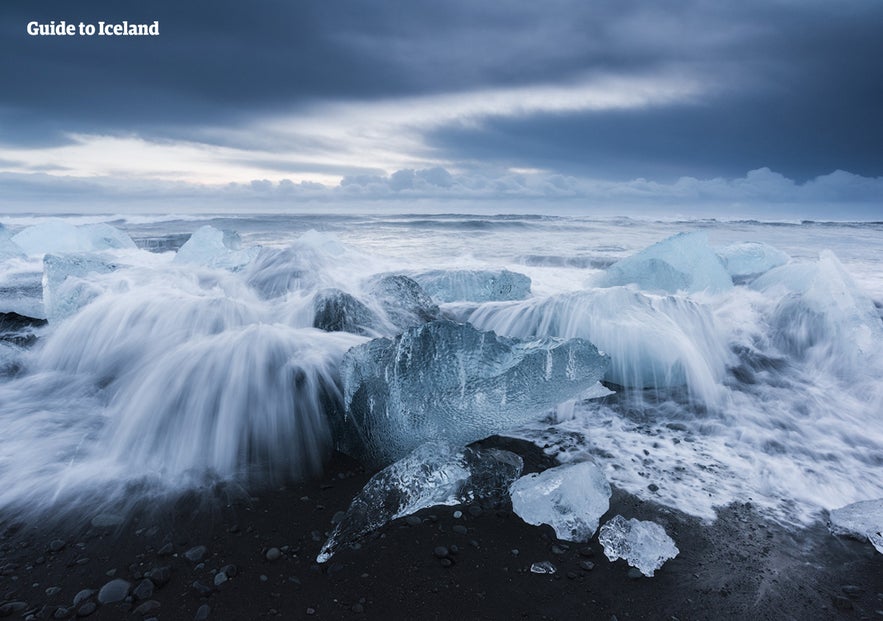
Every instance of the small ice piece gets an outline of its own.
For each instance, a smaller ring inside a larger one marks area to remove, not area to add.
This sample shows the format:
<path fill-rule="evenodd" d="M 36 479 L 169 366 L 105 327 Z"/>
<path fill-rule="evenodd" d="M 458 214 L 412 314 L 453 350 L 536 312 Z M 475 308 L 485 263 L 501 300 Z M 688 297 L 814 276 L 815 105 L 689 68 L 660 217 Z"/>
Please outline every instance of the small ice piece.
<path fill-rule="evenodd" d="M 644 575 L 650 577 L 668 560 L 676 557 L 679 551 L 674 542 L 666 533 L 662 526 L 652 521 L 640 521 L 636 519 L 627 519 L 620 515 L 617 515 L 600 527 L 599 540 L 603 547 L 605 555 L 611 562 L 622 558 L 631 566 L 637 568 Z"/>
<path fill-rule="evenodd" d="M 530 568 L 531 573 L 540 574 L 554 574 L 558 571 L 554 564 L 549 561 L 533 562 Z"/>
<path fill-rule="evenodd" d="M 62 222 L 47 222 L 25 228 L 11 239 L 29 255 L 37 255 L 49 253 L 81 253 L 115 249 L 136 248 L 135 244 L 128 234 L 104 223 L 75 226 Z"/>
<path fill-rule="evenodd" d="M 352 295 L 337 288 L 329 288 L 318 292 L 314 299 L 314 314 L 313 326 L 326 331 L 332 331 L 346 332 L 363 335 L 376 335 L 381 321 L 374 312 L 363 303 Z"/>
<path fill-rule="evenodd" d="M 691 293 L 705 290 L 714 293 L 732 289 L 733 283 L 721 260 L 709 245 L 705 232 L 678 233 L 610 266 L 597 282 L 602 288 L 635 283 L 643 290 L 670 292 L 684 291 Z"/>
<path fill-rule="evenodd" d="M 735 280 L 743 282 L 760 275 L 776 267 L 786 264 L 791 259 L 786 253 L 770 245 L 759 242 L 745 242 L 728 245 L 717 252 L 730 276 Z"/>
<path fill-rule="evenodd" d="M 370 281 L 367 288 L 368 292 L 378 303 L 392 325 L 400 330 L 404 330 L 439 318 L 439 308 L 416 281 L 406 276 L 399 274 L 392 274 L 376 277 Z"/>
<path fill-rule="evenodd" d="M 43 260 L 44 269 L 43 278 L 43 303 L 46 316 L 51 324 L 70 316 L 104 292 L 103 288 L 85 278 L 90 275 L 110 273 L 118 269 L 117 265 L 98 255 L 82 254 L 70 254 L 62 255 L 46 254 Z"/>
<path fill-rule="evenodd" d="M 518 300 L 529 297 L 531 288 L 531 279 L 523 274 L 503 269 L 498 271 L 484 270 L 436 270 L 415 274 L 414 278 L 432 298 L 440 302 L 470 301 L 477 302 Z"/>
<path fill-rule="evenodd" d="M 540 473 L 532 473 L 517 480 L 510 488 L 513 511 L 527 523 L 536 525 L 545 524 L 552 526 L 559 539 L 577 542 L 586 542 L 595 534 L 601 516 L 608 511 L 611 488 L 600 469 L 590 461 L 550 468 Z"/>
<path fill-rule="evenodd" d="M 585 339 L 544 338 L 521 341 L 478 330 L 469 325 L 440 320 L 409 329 L 394 339 L 379 338 L 353 348 L 345 354 L 341 367 L 346 415 L 342 423 L 341 449 L 376 465 L 390 464 L 426 441 L 444 439 L 461 444 L 472 442 L 536 418 L 560 403 L 576 397 L 594 385 L 604 375 L 609 359 Z"/>
<path fill-rule="evenodd" d="M 878 552 L 883 553 L 883 499 L 858 502 L 830 511 L 830 531 L 836 535 L 846 535 L 861 539 L 868 539 Z"/>
<path fill-rule="evenodd" d="M 217 229 L 209 225 L 204 225 L 195 231 L 190 238 L 178 251 L 174 259 L 175 263 L 197 264 L 209 267 L 233 270 L 238 270 L 250 262 L 260 251 L 259 247 L 241 249 L 241 241 L 239 236 L 236 232 Z"/>
<path fill-rule="evenodd" d="M 523 463 L 519 455 L 503 450 L 466 447 L 458 452 L 452 444 L 442 441 L 423 444 L 403 458 L 375 474 L 353 500 L 342 519 L 338 522 L 317 557 L 317 562 L 324 563 L 343 546 L 350 544 L 392 520 L 406 516 L 428 507 L 440 505 L 452 505 L 503 496 L 511 482 L 521 474 Z"/>

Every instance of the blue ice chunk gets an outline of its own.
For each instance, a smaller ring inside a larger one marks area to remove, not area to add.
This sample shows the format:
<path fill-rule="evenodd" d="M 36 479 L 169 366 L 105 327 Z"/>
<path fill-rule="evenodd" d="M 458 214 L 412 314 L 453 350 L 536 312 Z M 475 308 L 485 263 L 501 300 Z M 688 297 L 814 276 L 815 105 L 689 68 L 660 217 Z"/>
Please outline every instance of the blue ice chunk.
<path fill-rule="evenodd" d="M 219 230 L 209 225 L 205 225 L 196 230 L 189 239 L 178 251 L 174 259 L 174 263 L 185 263 L 202 265 L 208 267 L 237 270 L 251 262 L 260 251 L 260 247 L 253 247 L 242 250 L 240 236 L 233 231 Z"/>
<path fill-rule="evenodd" d="M 680 291 L 691 293 L 700 291 L 721 292 L 732 289 L 733 283 L 721 260 L 709 245 L 706 234 L 695 232 L 677 234 L 613 264 L 599 278 L 597 284 L 603 287 L 634 284 L 645 290 L 674 293 Z"/>
<path fill-rule="evenodd" d="M 790 259 L 788 254 L 770 245 L 759 242 L 743 242 L 729 245 L 719 250 L 718 255 L 722 260 L 726 270 L 734 280 L 745 281 L 758 276 L 776 267 L 786 264 Z"/>
<path fill-rule="evenodd" d="M 137 247 L 128 234 L 105 223 L 91 224 L 76 226 L 63 222 L 47 222 L 25 228 L 11 239 L 29 255 L 37 255 L 49 253 L 86 253 L 114 249 L 133 249 Z"/>
<path fill-rule="evenodd" d="M 531 279 L 523 274 L 503 269 L 499 271 L 483 270 L 435 270 L 417 274 L 412 276 L 430 296 L 440 302 L 468 301 L 479 302 L 517 300 L 529 297 L 531 288 Z"/>
<path fill-rule="evenodd" d="M 411 328 L 393 339 L 379 338 L 353 348 L 344 357 L 341 367 L 346 412 L 341 449 L 374 464 L 389 464 L 424 442 L 443 438 L 460 445 L 472 442 L 538 417 L 559 403 L 575 398 L 593 386 L 604 375 L 609 359 L 585 339 L 546 338 L 521 341 L 478 330 L 469 325 L 440 320 Z"/>

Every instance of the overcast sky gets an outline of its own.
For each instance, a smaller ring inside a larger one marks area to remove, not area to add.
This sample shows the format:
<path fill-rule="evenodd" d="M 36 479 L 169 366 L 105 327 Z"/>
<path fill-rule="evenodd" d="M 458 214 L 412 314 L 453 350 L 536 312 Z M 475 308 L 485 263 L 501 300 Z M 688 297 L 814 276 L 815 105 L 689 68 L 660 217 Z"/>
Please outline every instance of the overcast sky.
<path fill-rule="evenodd" d="M 0 17 L 0 211 L 100 209 L 118 212 L 175 208 L 216 210 L 363 205 L 436 205 L 447 210 L 483 205 L 523 210 L 674 211 L 715 215 L 790 213 L 799 216 L 883 220 L 883 1 L 751 0 L 729 2 L 705 0 L 407 1 L 168 0 L 136 3 L 86 0 L 2 0 Z M 30 37 L 27 22 L 160 22 L 160 37 Z"/>

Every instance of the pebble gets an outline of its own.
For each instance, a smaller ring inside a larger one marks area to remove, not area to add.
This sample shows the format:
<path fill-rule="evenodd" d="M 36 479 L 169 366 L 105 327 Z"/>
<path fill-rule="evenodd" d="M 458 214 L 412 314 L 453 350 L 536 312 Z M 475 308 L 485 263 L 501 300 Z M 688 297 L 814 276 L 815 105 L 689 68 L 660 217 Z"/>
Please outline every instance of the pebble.
<path fill-rule="evenodd" d="M 204 621 L 208 619 L 211 611 L 210 605 L 206 604 L 202 604 L 197 610 L 194 616 L 194 621 Z"/>
<path fill-rule="evenodd" d="M 90 598 L 94 595 L 95 591 L 91 589 L 83 589 L 76 594 L 73 599 L 73 606 L 76 607 L 83 602 Z"/>
<path fill-rule="evenodd" d="M 272 562 L 278 560 L 281 556 L 281 552 L 279 548 L 274 547 L 267 549 L 265 556 L 267 560 Z"/>
<path fill-rule="evenodd" d="M 64 548 L 66 544 L 63 540 L 57 539 L 53 539 L 49 544 L 49 550 L 54 553 L 58 552 Z"/>
<path fill-rule="evenodd" d="M 410 526 L 414 527 L 422 525 L 422 519 L 414 515 L 410 515 L 405 518 L 406 523 Z"/>
<path fill-rule="evenodd" d="M 61 587 L 53 586 L 46 589 L 45 593 L 47 597 L 52 597 L 59 593 L 61 591 Z"/>
<path fill-rule="evenodd" d="M 122 579 L 115 579 L 102 586 L 98 593 L 98 601 L 102 604 L 114 603 L 125 599 L 129 592 L 131 585 L 129 582 Z"/>
<path fill-rule="evenodd" d="M 444 567 L 451 567 L 453 564 L 453 560 L 450 558 L 444 558 L 440 559 L 440 564 Z"/>
<path fill-rule="evenodd" d="M 4 617 L 11 616 L 18 612 L 24 611 L 28 606 L 26 602 L 20 601 L 13 601 L 11 602 L 7 602 L 0 606 L 0 617 Z"/>
<path fill-rule="evenodd" d="M 152 581 L 156 588 L 161 588 L 169 582 L 171 577 L 171 568 L 168 566 L 161 566 L 152 568 L 144 576 Z"/>
<path fill-rule="evenodd" d="M 235 577 L 238 573 L 238 569 L 236 565 L 232 564 L 229 564 L 222 567 L 220 571 L 224 573 L 229 578 Z"/>
<path fill-rule="evenodd" d="M 647 486 L 648 490 L 652 492 L 655 492 L 659 490 L 659 488 L 656 484 L 652 484 L 652 483 Z"/>
<path fill-rule="evenodd" d="M 586 548 L 581 548 L 578 552 L 580 556 L 587 558 L 590 558 L 594 557 L 594 553 L 593 549 L 589 547 L 584 547 Z"/>
<path fill-rule="evenodd" d="M 197 563 L 202 560 L 206 553 L 208 549 L 204 546 L 200 545 L 191 548 L 184 553 L 185 558 L 186 558 L 192 562 Z"/>
<path fill-rule="evenodd" d="M 459 534 L 464 535 L 468 534 L 468 530 L 467 527 L 461 524 L 457 524 L 452 527 L 452 531 L 455 533 Z"/>
<path fill-rule="evenodd" d="M 132 613 L 144 616 L 160 608 L 161 604 L 156 600 L 147 600 L 134 609 Z"/>
<path fill-rule="evenodd" d="M 551 546 L 551 553 L 558 555 L 562 555 L 565 554 L 566 550 L 562 547 L 558 545 L 555 545 Z"/>
<path fill-rule="evenodd" d="M 227 581 L 228 579 L 227 575 L 224 572 L 220 571 L 214 576 L 213 582 L 216 587 L 218 587 Z"/>
<path fill-rule="evenodd" d="M 77 609 L 76 616 L 79 617 L 85 617 L 90 615 L 94 613 L 97 609 L 97 603 L 90 601 L 85 603 Z"/>
<path fill-rule="evenodd" d="M 191 585 L 192 589 L 198 594 L 202 597 L 207 597 L 211 595 L 213 591 L 213 589 L 199 581 L 194 581 Z"/>
<path fill-rule="evenodd" d="M 132 592 L 133 597 L 137 600 L 149 600 L 152 596 L 154 592 L 154 583 L 149 579 L 144 579 L 135 586 Z"/>
<path fill-rule="evenodd" d="M 167 543 L 158 550 L 157 555 L 160 556 L 169 556 L 173 553 L 174 549 L 172 543 Z"/>
<path fill-rule="evenodd" d="M 580 562 L 580 567 L 586 571 L 590 571 L 594 569 L 594 565 L 593 561 L 585 560 Z"/>
<path fill-rule="evenodd" d="M 463 514 L 462 511 L 458 510 L 453 512 L 453 516 L 455 519 L 459 519 L 462 518 Z"/>
<path fill-rule="evenodd" d="M 448 548 L 444 546 L 435 547 L 433 552 L 436 557 L 441 559 L 448 557 L 450 552 Z"/>
<path fill-rule="evenodd" d="M 71 616 L 71 612 L 68 608 L 62 607 L 58 607 L 53 614 L 53 619 L 67 619 Z"/>
<path fill-rule="evenodd" d="M 306 610 L 306 614 L 309 615 L 313 615 L 316 613 L 316 609 L 311 607 L 308 607 Z"/>
<path fill-rule="evenodd" d="M 478 505 L 471 505 L 468 507 L 468 511 L 472 516 L 477 517 L 481 515 L 483 511 L 481 507 Z"/>

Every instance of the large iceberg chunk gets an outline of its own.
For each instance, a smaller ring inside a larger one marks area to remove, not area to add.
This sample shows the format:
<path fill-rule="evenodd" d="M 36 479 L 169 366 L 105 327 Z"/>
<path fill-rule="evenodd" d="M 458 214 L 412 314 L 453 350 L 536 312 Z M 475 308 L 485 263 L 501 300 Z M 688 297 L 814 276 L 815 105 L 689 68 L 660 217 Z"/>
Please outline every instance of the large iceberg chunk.
<path fill-rule="evenodd" d="M 531 279 L 526 275 L 503 269 L 499 271 L 481 270 L 435 270 L 417 274 L 413 277 L 431 297 L 440 302 L 469 301 L 476 302 L 519 300 L 530 296 Z"/>
<path fill-rule="evenodd" d="M 879 553 L 883 553 L 883 499 L 857 502 L 830 512 L 830 528 L 833 534 L 840 535 L 847 535 L 861 539 L 867 538 Z"/>
<path fill-rule="evenodd" d="M 655 522 L 626 519 L 622 515 L 617 515 L 602 526 L 599 535 L 599 540 L 603 547 L 605 555 L 611 562 L 622 558 L 631 566 L 637 568 L 646 576 L 651 577 L 668 560 L 676 557 L 679 551 L 674 542 L 666 533 L 663 527 Z"/>
<path fill-rule="evenodd" d="M 509 489 L 514 512 L 526 522 L 533 525 L 547 524 L 553 527 L 559 539 L 580 542 L 586 542 L 595 534 L 601 516 L 608 511 L 611 488 L 600 469 L 590 461 L 549 468 L 541 473 L 530 474 L 515 481 Z"/>
<path fill-rule="evenodd" d="M 535 418 L 557 404 L 582 394 L 602 377 L 609 359 L 586 340 L 549 338 L 521 341 L 478 330 L 469 325 L 440 320 L 409 329 L 394 339 L 376 339 L 352 349 L 344 357 L 341 370 L 346 411 L 342 448 L 375 464 L 391 463 L 425 441 L 443 439 L 462 444 L 477 440 Z"/>
<path fill-rule="evenodd" d="M 368 292 L 378 303 L 392 325 L 401 330 L 416 326 L 439 318 L 439 308 L 415 280 L 400 274 L 378 276 L 369 282 L 367 288 Z"/>
<path fill-rule="evenodd" d="M 70 254 L 64 255 L 46 254 L 44 258 L 43 291 L 43 303 L 47 319 L 52 323 L 68 317 L 93 300 L 105 290 L 85 277 L 89 275 L 109 273 L 118 269 L 117 265 L 97 255 Z"/>
<path fill-rule="evenodd" d="M 37 255 L 49 253 L 83 253 L 115 249 L 136 248 L 135 244 L 128 234 L 104 223 L 76 226 L 61 222 L 47 222 L 25 228 L 11 239 L 29 255 Z"/>
<path fill-rule="evenodd" d="M 644 294 L 622 287 L 576 292 L 512 303 L 481 306 L 468 316 L 468 321 L 479 328 L 518 338 L 537 335 L 588 339 L 611 356 L 605 379 L 618 385 L 640 389 L 686 385 L 693 395 L 710 404 L 717 399 L 730 357 L 726 336 L 715 324 L 713 316 L 706 306 L 682 297 Z"/>
<path fill-rule="evenodd" d="M 721 260 L 709 245 L 706 234 L 696 232 L 677 234 L 613 264 L 600 278 L 598 284 L 604 287 L 632 284 L 637 284 L 641 289 L 674 293 L 679 291 L 696 292 L 705 290 L 715 293 L 732 289 L 733 283 Z"/>
<path fill-rule="evenodd" d="M 195 231 L 188 240 L 178 251 L 174 259 L 175 263 L 186 263 L 233 270 L 240 269 L 256 257 L 261 248 L 257 247 L 241 249 L 241 241 L 239 235 L 232 231 L 223 231 L 208 225 L 204 225 Z"/>
<path fill-rule="evenodd" d="M 759 242 L 743 242 L 729 245 L 719 250 L 717 254 L 721 259 L 727 271 L 733 279 L 743 282 L 760 275 L 776 267 L 786 264 L 790 259 L 788 254 L 770 245 Z"/>
<path fill-rule="evenodd" d="M 354 499 L 317 556 L 317 563 L 325 562 L 344 545 L 354 543 L 360 538 L 394 519 L 406 516 L 428 507 L 440 505 L 451 505 L 504 496 L 509 485 L 522 473 L 523 461 L 518 455 L 504 450 L 467 447 L 458 451 L 449 443 L 442 441 L 423 444 L 401 459 L 375 474 Z"/>

